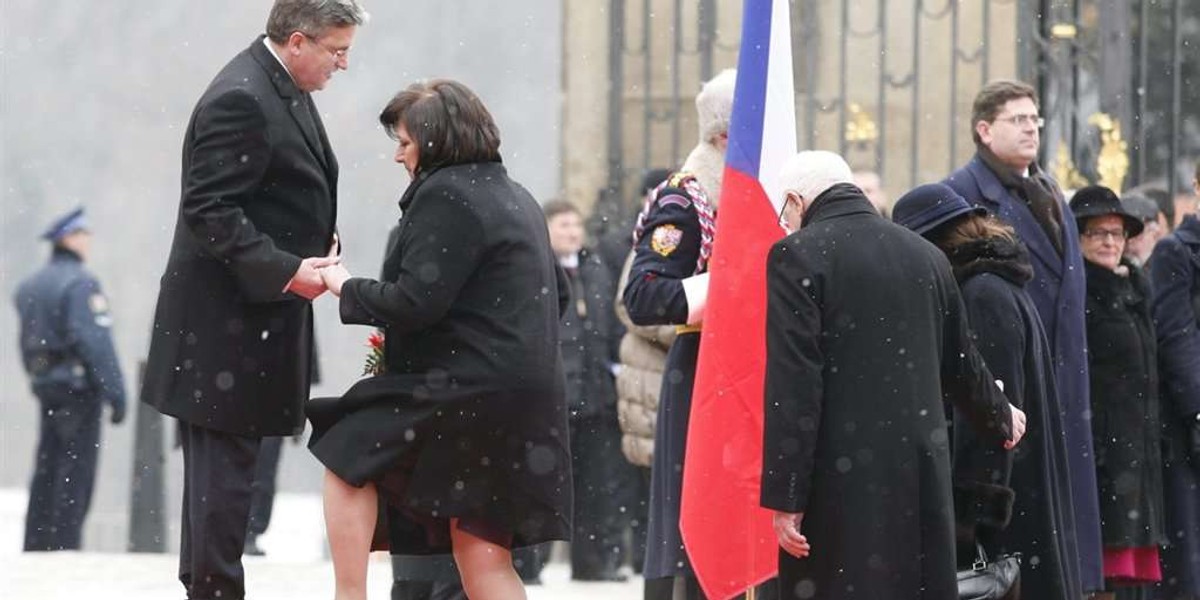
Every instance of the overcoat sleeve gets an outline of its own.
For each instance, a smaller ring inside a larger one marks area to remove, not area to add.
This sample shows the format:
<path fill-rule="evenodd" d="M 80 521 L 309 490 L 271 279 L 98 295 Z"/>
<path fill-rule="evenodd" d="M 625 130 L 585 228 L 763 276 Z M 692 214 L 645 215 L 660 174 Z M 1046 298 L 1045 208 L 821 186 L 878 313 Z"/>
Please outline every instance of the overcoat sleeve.
<path fill-rule="evenodd" d="M 1025 323 L 1017 302 L 1007 285 L 994 276 L 985 274 L 968 281 L 961 290 L 968 313 L 972 339 L 993 376 L 1004 383 L 1004 394 L 1012 405 L 1026 411 L 1026 373 L 1023 365 L 1027 346 Z M 990 436 L 982 438 L 975 435 L 966 415 L 956 409 L 954 413 L 955 432 L 954 441 L 954 473 L 957 514 L 970 513 L 970 522 L 984 521 L 998 528 L 1006 522 L 1007 518 L 986 519 L 990 512 L 977 507 L 991 505 L 986 498 L 998 495 L 1012 496 L 1010 491 L 998 492 L 996 486 L 1007 487 L 1012 469 L 1013 453 L 1007 451 Z M 964 505 L 959 499 L 963 490 L 970 490 L 970 503 Z"/>
<path fill-rule="evenodd" d="M 695 207 L 685 191 L 675 188 L 663 188 L 647 216 L 641 235 L 635 242 L 634 257 L 623 299 L 629 318 L 637 325 L 679 325 L 688 323 L 689 307 L 683 281 L 694 275 L 701 246 L 701 231 Z"/>
<path fill-rule="evenodd" d="M 944 398 L 952 403 L 970 425 L 977 436 L 998 445 L 1011 438 L 1012 415 L 1007 397 L 994 384 L 995 378 L 988 368 L 971 338 L 967 314 L 959 289 L 951 276 L 947 272 L 943 286 L 946 291 L 945 317 L 943 323 L 942 376 Z M 1004 381 L 1007 390 L 1010 382 Z"/>
<path fill-rule="evenodd" d="M 74 350 L 84 364 L 92 387 L 107 402 L 115 407 L 125 407 L 126 393 L 123 378 L 111 336 L 111 318 L 106 300 L 97 281 L 91 278 L 81 278 L 68 289 L 66 297 L 66 326 L 70 337 L 74 343 Z"/>
<path fill-rule="evenodd" d="M 1168 407 L 1179 418 L 1189 418 L 1200 412 L 1200 335 L 1197 308 L 1192 298 L 1197 285 L 1196 279 L 1197 267 L 1187 247 L 1171 235 L 1156 244 L 1149 265 L 1153 295 L 1153 316 L 1157 334 L 1160 378 L 1164 385 Z"/>
<path fill-rule="evenodd" d="M 772 246 L 767 263 L 767 357 L 765 378 L 763 460 L 760 503 L 763 507 L 789 513 L 804 512 L 811 492 L 817 439 L 824 398 L 822 374 L 825 360 L 821 343 L 821 279 L 794 247 L 789 246 L 786 239 Z"/>
<path fill-rule="evenodd" d="M 485 232 L 480 220 L 466 199 L 448 193 L 431 193 L 425 197 L 418 195 L 405 218 L 411 219 L 391 253 L 399 253 L 398 274 L 395 281 L 380 281 L 364 278 L 352 278 L 345 282 L 339 306 L 342 323 L 385 326 L 392 332 L 403 334 L 422 330 L 437 322 L 449 311 L 463 286 L 475 271 L 485 253 Z"/>
<path fill-rule="evenodd" d="M 246 90 L 233 90 L 214 98 L 198 111 L 193 126 L 193 139 L 181 202 L 181 218 L 197 243 L 211 255 L 223 261 L 230 270 L 246 298 L 254 303 L 281 300 L 283 290 L 300 267 L 301 258 L 279 249 L 267 235 L 259 231 L 246 215 L 243 207 L 259 184 L 271 161 L 271 142 L 266 118 L 257 100 Z"/>

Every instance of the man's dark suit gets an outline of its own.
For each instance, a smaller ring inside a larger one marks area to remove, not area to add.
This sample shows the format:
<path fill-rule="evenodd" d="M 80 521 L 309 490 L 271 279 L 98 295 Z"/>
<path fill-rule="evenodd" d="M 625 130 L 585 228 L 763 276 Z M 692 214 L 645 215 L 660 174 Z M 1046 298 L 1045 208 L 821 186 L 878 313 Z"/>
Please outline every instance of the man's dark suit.
<path fill-rule="evenodd" d="M 185 134 L 182 161 L 182 192 L 176 229 L 157 305 L 142 400 L 183 422 L 182 437 L 186 466 L 180 576 L 191 598 L 241 598 L 244 593 L 241 561 L 255 460 L 262 436 L 292 435 L 302 430 L 311 370 L 312 316 L 310 301 L 284 291 L 305 257 L 326 255 L 335 229 L 337 165 L 311 97 L 300 90 L 260 37 L 224 67 L 197 103 Z"/>

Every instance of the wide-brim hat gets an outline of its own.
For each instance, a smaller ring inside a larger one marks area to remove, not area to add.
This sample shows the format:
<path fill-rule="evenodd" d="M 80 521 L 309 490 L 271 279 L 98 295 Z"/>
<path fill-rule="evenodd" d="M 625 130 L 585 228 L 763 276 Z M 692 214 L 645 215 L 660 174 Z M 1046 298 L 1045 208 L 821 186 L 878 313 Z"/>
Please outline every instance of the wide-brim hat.
<path fill-rule="evenodd" d="M 986 209 L 970 205 L 964 198 L 947 185 L 939 183 L 918 186 L 902 196 L 892 207 L 892 218 L 894 222 L 922 235 L 926 234 L 939 226 L 963 215 L 972 214 L 984 215 L 988 214 Z"/>
<path fill-rule="evenodd" d="M 1081 231 L 1086 220 L 1094 217 L 1110 215 L 1116 215 L 1122 218 L 1129 237 L 1137 236 L 1143 231 L 1144 227 L 1142 220 L 1127 211 L 1114 191 L 1104 186 L 1092 185 L 1078 190 L 1072 198 L 1069 204 L 1076 220 L 1077 225 Z"/>

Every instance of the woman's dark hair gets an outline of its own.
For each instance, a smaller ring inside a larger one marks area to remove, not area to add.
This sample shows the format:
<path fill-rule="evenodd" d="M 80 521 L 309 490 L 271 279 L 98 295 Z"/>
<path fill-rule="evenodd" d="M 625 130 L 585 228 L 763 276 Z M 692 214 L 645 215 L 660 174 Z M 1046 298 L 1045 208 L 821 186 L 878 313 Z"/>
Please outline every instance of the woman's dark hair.
<path fill-rule="evenodd" d="M 500 160 L 499 150 L 500 140 L 499 133 L 492 116 L 477 95 L 461 83 L 447 79 L 435 79 L 424 82 L 417 82 L 397 94 L 384 108 L 378 119 L 389 136 L 396 140 L 395 128 L 401 124 L 418 147 L 418 171 L 449 165 Z"/>
<path fill-rule="evenodd" d="M 968 214 L 967 216 L 952 221 L 937 228 L 929 234 L 929 240 L 949 255 L 960 246 L 972 242 L 987 239 L 998 238 L 1011 242 L 1016 242 L 1017 238 L 1013 228 L 990 215 Z"/>

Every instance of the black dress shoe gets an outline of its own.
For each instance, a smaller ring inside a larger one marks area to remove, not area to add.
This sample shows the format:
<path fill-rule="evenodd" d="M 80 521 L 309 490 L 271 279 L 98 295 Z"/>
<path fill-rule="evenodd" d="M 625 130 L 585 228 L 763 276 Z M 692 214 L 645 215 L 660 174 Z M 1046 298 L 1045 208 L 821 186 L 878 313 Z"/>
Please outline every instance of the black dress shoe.
<path fill-rule="evenodd" d="M 244 549 L 244 556 L 265 556 L 265 552 L 258 546 L 257 541 L 258 535 L 248 535 L 245 542 Z"/>
<path fill-rule="evenodd" d="M 604 571 L 597 573 L 573 573 L 572 580 L 576 581 L 609 582 L 624 582 L 628 580 L 628 575 L 617 571 Z"/>

